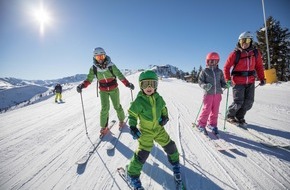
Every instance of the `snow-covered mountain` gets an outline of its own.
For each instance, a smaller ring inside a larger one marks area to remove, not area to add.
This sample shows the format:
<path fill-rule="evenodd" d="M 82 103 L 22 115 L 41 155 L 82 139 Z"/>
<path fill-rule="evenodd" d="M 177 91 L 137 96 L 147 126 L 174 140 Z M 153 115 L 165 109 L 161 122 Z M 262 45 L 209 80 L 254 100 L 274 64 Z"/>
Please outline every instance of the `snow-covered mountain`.
<path fill-rule="evenodd" d="M 42 86 L 51 87 L 58 83 L 63 84 L 77 82 L 84 80 L 86 77 L 86 75 L 84 74 L 76 74 L 78 75 L 71 76 L 53 80 L 31 80 L 19 79 L 10 77 L 0 78 L 0 93 L 2 89 L 3 90 L 4 90 L 16 87 L 21 87 L 25 86 L 34 85 Z"/>
<path fill-rule="evenodd" d="M 150 68 L 155 71 L 158 75 L 164 78 L 164 77 L 166 78 L 171 77 L 180 78 L 184 78 L 182 77 L 186 74 L 183 71 L 174 66 L 167 64 L 165 65 L 158 65 L 160 66 L 155 65 Z"/>
<path fill-rule="evenodd" d="M 28 80 L 13 78 L 12 77 L 0 78 L 0 113 L 3 112 L 28 105 L 36 102 L 41 101 L 53 96 L 53 92 L 54 86 L 58 83 L 62 84 L 64 91 L 70 89 L 73 83 L 82 81 L 86 78 L 86 74 L 78 74 L 78 75 L 52 80 Z"/>
<path fill-rule="evenodd" d="M 85 165 L 77 165 L 76 161 L 86 153 L 91 146 L 88 136 L 93 142 L 97 140 L 100 128 L 99 121 L 101 107 L 100 100 L 96 95 L 96 85 L 94 81 L 89 87 L 83 90 L 82 97 L 84 110 L 82 110 L 81 95 L 75 91 L 76 84 L 72 84 L 71 88 L 63 92 L 64 104 L 55 104 L 52 95 L 44 100 L 25 107 L 0 114 L 0 189 L 23 190 L 53 189 L 60 190 L 97 190 L 101 189 L 124 190 L 129 189 L 127 185 L 119 176 L 116 169 L 121 166 L 127 165 L 139 143 L 131 137 L 128 126 L 125 127 L 114 151 L 108 151 L 107 147 L 118 133 L 118 129 L 115 125 Z M 172 139 L 176 142 L 180 155 L 180 160 L 185 185 L 189 190 L 204 189 L 225 189 L 232 190 L 273 189 L 278 190 L 290 189 L 290 153 L 288 149 L 269 147 L 261 144 L 262 139 L 273 144 L 290 145 L 290 104 L 289 100 L 290 88 L 290 82 L 279 83 L 256 88 L 255 102 L 252 109 L 246 115 L 249 132 L 229 124 L 224 127 L 224 116 L 226 105 L 226 92 L 222 97 L 218 122 L 221 138 L 225 140 L 225 146 L 230 144 L 235 149 L 219 151 L 212 140 L 204 140 L 201 133 L 191 127 L 197 116 L 202 102 L 203 90 L 196 84 L 189 83 L 173 78 L 165 78 L 159 81 L 158 91 L 166 101 L 170 120 L 165 127 Z M 142 170 L 141 179 L 145 189 L 151 190 L 175 189 L 172 177 L 172 169 L 161 146 L 156 143 Z M 132 92 L 120 82 L 119 86 L 121 97 L 121 105 L 127 111 L 133 98 L 138 94 L 138 73 L 126 77 L 137 88 Z M 116 113 L 111 105 L 110 114 L 110 120 L 117 119 Z M 229 105 L 232 101 L 232 94 L 230 90 Z"/>

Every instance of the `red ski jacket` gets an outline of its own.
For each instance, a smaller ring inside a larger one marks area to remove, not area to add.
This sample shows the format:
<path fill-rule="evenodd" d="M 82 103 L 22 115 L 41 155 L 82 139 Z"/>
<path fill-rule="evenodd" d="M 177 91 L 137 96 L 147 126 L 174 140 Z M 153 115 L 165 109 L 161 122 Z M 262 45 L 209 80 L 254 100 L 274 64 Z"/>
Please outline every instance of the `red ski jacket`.
<path fill-rule="evenodd" d="M 236 57 L 236 53 L 235 51 L 231 52 L 224 66 L 224 73 L 225 79 L 226 81 L 231 80 L 233 84 L 250 84 L 255 82 L 256 75 L 257 75 L 259 80 L 263 80 L 265 79 L 264 72 L 263 62 L 260 51 L 258 49 L 258 53 L 256 57 L 254 54 L 254 50 L 252 49 L 248 51 L 245 50 L 239 49 L 241 51 L 240 58 L 238 62 L 235 67 L 235 69 L 234 66 Z M 231 68 L 232 70 L 234 67 L 234 74 L 232 76 L 231 73 Z"/>

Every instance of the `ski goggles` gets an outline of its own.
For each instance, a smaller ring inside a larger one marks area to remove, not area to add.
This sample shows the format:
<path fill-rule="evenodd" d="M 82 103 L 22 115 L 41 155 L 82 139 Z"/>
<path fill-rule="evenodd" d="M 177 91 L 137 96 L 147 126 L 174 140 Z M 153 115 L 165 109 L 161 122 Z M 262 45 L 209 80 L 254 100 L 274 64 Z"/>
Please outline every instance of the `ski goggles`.
<path fill-rule="evenodd" d="M 140 87 L 141 89 L 145 89 L 149 87 L 150 86 L 152 88 L 156 89 L 158 85 L 158 81 L 156 80 L 142 80 L 140 83 Z"/>
<path fill-rule="evenodd" d="M 239 40 L 239 42 L 240 44 L 247 43 L 247 44 L 251 42 L 253 40 L 250 38 L 243 38 Z"/>
<path fill-rule="evenodd" d="M 103 60 L 107 57 L 106 56 L 105 54 L 101 54 L 99 55 L 95 55 L 95 59 L 98 60 Z"/>
<path fill-rule="evenodd" d="M 218 64 L 219 60 L 214 59 L 210 59 L 206 61 L 208 62 L 206 63 L 211 64 Z"/>

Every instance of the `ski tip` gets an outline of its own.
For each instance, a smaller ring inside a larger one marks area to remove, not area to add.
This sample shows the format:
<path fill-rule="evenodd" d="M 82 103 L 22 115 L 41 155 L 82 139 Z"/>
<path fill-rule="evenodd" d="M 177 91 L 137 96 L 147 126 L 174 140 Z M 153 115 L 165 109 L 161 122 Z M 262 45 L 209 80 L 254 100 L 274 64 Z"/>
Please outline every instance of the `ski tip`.
<path fill-rule="evenodd" d="M 122 167 L 118 167 L 117 170 L 118 172 L 121 171 L 125 172 L 125 169 Z"/>

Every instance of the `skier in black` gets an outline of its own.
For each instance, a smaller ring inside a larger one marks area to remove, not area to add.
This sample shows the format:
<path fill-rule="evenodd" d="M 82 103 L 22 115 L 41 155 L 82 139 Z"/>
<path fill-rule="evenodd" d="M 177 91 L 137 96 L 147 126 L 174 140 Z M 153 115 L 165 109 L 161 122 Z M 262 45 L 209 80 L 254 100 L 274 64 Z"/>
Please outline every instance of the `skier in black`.
<path fill-rule="evenodd" d="M 57 104 L 59 99 L 59 102 L 63 102 L 62 99 L 62 88 L 61 84 L 58 83 L 55 87 L 53 91 L 53 93 L 57 94 L 56 95 L 55 97 L 55 101 Z"/>

